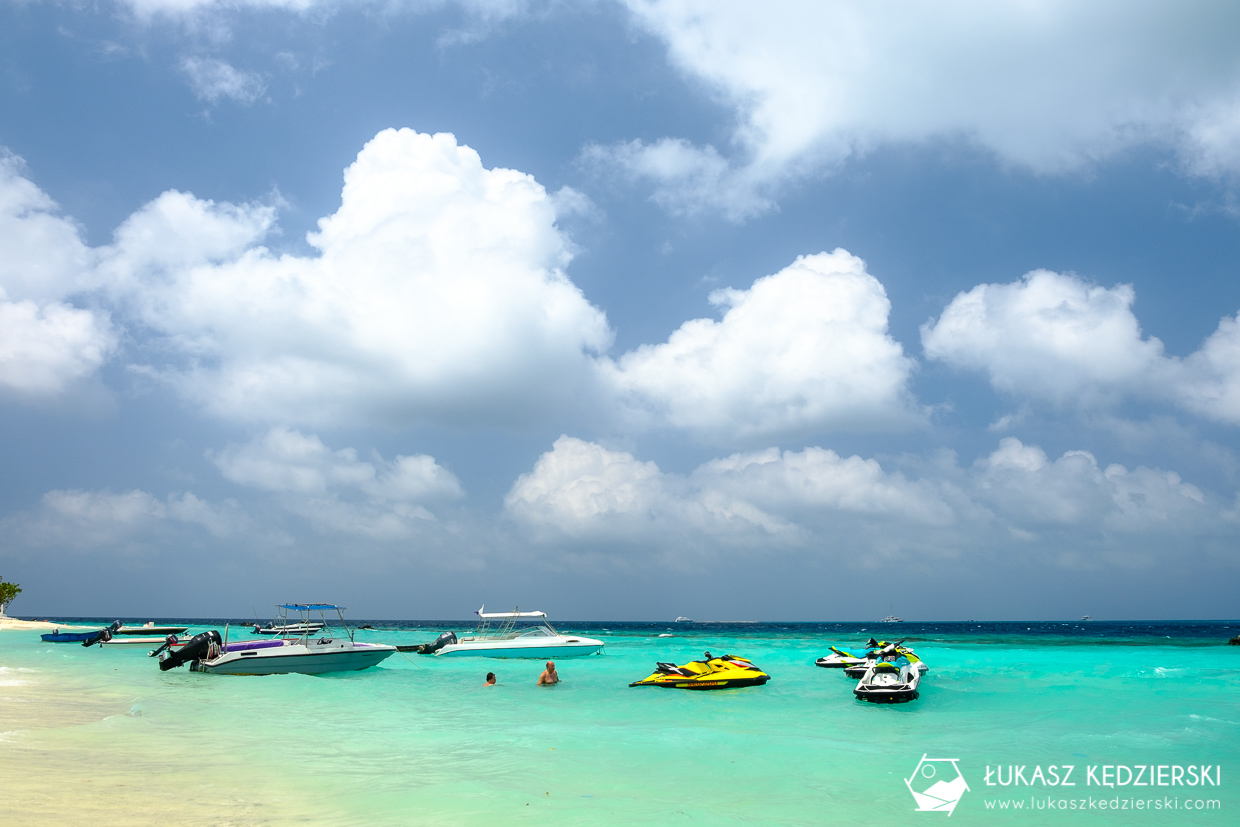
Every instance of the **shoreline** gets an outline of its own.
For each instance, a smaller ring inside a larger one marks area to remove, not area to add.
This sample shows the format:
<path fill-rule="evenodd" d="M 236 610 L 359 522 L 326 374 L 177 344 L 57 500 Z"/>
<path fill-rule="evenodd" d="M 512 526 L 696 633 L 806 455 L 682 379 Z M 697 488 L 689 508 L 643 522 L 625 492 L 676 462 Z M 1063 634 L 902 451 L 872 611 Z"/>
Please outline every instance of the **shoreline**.
<path fill-rule="evenodd" d="M 89 626 L 83 626 L 55 623 L 48 621 L 39 621 L 23 620 L 6 616 L 0 616 L 0 631 L 19 630 L 43 630 L 62 629 L 70 631 L 89 631 L 97 627 Z"/>

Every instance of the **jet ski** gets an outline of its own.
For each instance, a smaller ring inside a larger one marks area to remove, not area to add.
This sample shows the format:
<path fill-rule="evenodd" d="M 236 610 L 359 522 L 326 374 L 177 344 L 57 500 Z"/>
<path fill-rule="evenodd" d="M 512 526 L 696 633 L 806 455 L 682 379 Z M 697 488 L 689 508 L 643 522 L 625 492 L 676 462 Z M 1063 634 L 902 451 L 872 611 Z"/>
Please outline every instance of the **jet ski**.
<path fill-rule="evenodd" d="M 714 658 L 708 650 L 701 661 L 692 661 L 680 666 L 669 663 L 657 663 L 656 671 L 647 678 L 629 684 L 630 687 L 647 686 L 700 690 L 712 690 L 761 685 L 769 681 L 770 676 L 756 667 L 748 659 L 730 655 Z"/>
<path fill-rule="evenodd" d="M 916 700 L 919 696 L 918 686 L 922 673 L 913 663 L 900 664 L 882 660 L 872 662 L 854 689 L 854 696 L 861 700 L 877 703 L 900 703 Z"/>
<path fill-rule="evenodd" d="M 912 649 L 903 646 L 903 640 L 893 643 L 872 640 L 866 645 L 871 646 L 865 655 L 865 659 L 861 664 L 849 665 L 844 668 L 845 675 L 850 678 L 859 679 L 864 675 L 869 665 L 877 661 L 894 662 L 903 659 L 913 665 L 919 673 L 925 673 L 929 669 Z"/>
<path fill-rule="evenodd" d="M 819 658 L 815 662 L 817 666 L 825 668 L 843 668 L 851 666 L 864 665 L 868 663 L 864 656 L 858 656 L 846 650 L 831 646 L 831 655 Z"/>

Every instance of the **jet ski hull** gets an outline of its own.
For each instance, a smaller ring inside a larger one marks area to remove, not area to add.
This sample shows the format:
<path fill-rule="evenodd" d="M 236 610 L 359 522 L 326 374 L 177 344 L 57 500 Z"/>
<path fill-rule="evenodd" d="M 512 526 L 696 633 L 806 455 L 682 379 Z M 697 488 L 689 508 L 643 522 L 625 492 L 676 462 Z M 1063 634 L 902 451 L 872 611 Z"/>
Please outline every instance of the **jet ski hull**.
<path fill-rule="evenodd" d="M 719 690 L 763 685 L 770 680 L 770 676 L 759 669 L 745 658 L 726 656 L 715 658 L 706 653 L 706 659 L 702 661 L 693 661 L 681 666 L 668 663 L 658 663 L 656 672 L 643 680 L 630 683 L 629 687 L 644 686 L 696 690 Z"/>
<path fill-rule="evenodd" d="M 770 679 L 769 675 L 763 675 L 750 678 L 738 678 L 707 680 L 683 678 L 672 680 L 646 680 L 630 683 L 629 687 L 644 686 L 697 690 L 714 690 L 764 685 Z"/>

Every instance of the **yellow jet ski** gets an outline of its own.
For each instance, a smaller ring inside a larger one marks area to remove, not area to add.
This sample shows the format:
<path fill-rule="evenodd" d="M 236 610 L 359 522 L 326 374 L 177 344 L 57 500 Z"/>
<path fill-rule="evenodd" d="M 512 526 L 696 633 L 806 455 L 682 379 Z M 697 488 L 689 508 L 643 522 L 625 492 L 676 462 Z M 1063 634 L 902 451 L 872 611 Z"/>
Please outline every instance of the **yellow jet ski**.
<path fill-rule="evenodd" d="M 701 690 L 725 689 L 761 685 L 770 680 L 770 676 L 753 665 L 748 659 L 729 655 L 716 658 L 709 651 L 704 653 L 704 660 L 692 661 L 680 666 L 669 663 L 657 663 L 656 671 L 647 678 L 629 684 L 630 687 L 647 686 Z"/>

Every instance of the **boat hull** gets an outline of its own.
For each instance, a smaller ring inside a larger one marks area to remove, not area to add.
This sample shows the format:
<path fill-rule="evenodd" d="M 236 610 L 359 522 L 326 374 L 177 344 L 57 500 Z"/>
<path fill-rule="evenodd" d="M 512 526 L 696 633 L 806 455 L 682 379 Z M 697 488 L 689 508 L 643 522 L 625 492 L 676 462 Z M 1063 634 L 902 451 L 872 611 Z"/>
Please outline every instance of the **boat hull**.
<path fill-rule="evenodd" d="M 915 700 L 919 697 L 918 689 L 904 690 L 864 690 L 858 687 L 854 692 L 855 697 L 861 700 L 873 703 L 903 703 Z"/>
<path fill-rule="evenodd" d="M 212 661 L 196 661 L 191 664 L 191 671 L 228 675 L 320 674 L 339 672 L 358 671 L 375 666 L 396 652 L 395 647 L 375 645 L 345 649 L 329 650 L 318 650 L 299 645 L 283 647 L 291 651 L 268 654 L 263 650 L 229 652 Z"/>
<path fill-rule="evenodd" d="M 94 631 L 83 633 L 50 633 L 41 635 L 41 640 L 45 642 L 56 643 L 81 643 L 92 639 L 100 635 L 100 631 Z"/>
<path fill-rule="evenodd" d="M 601 641 L 549 645 L 545 643 L 525 646 L 508 645 L 459 643 L 446 646 L 435 653 L 435 657 L 481 657 L 503 659 L 552 659 L 591 656 L 601 651 L 604 645 Z"/>

